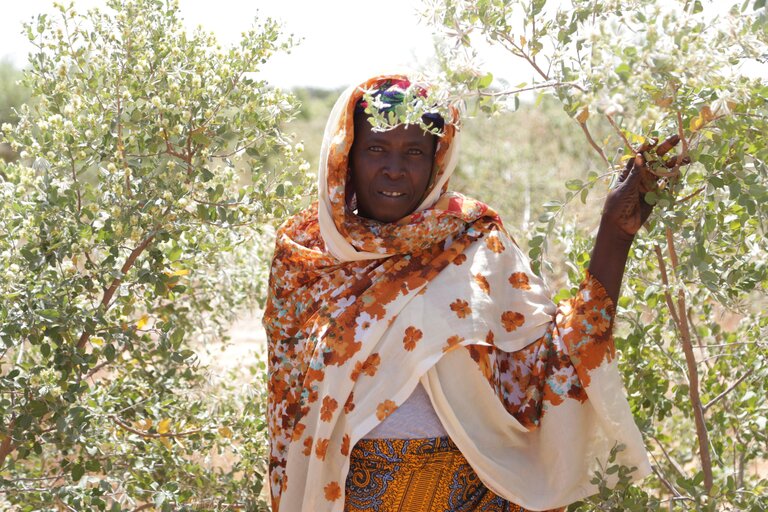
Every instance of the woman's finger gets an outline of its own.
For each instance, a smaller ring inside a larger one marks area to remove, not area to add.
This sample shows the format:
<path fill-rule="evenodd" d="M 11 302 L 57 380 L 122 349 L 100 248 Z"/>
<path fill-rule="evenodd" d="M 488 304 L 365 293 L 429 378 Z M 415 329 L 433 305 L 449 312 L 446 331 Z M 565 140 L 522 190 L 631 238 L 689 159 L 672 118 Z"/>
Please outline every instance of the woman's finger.
<path fill-rule="evenodd" d="M 672 155 L 667 159 L 663 161 L 663 165 L 667 168 L 671 169 L 678 166 L 677 158 L 678 160 L 678 155 Z M 691 160 L 689 156 L 685 156 L 679 164 L 680 165 L 687 165 L 691 163 Z"/>
<path fill-rule="evenodd" d="M 617 181 L 617 186 L 622 184 L 638 165 L 643 166 L 645 163 L 645 159 L 641 152 L 635 154 L 635 156 L 631 158 L 628 158 L 625 168 L 622 172 Z M 637 160 L 639 156 L 640 160 Z M 640 149 L 642 149 L 642 145 Z"/>
<path fill-rule="evenodd" d="M 656 152 L 657 155 L 662 156 L 665 154 L 678 144 L 680 140 L 679 136 L 676 134 L 669 137 L 665 140 L 657 147 Z"/>
<path fill-rule="evenodd" d="M 618 186 L 627 187 L 634 186 L 635 182 L 638 182 L 641 173 L 641 169 L 645 166 L 645 158 L 639 153 L 628 161 L 627 167 L 620 178 Z"/>

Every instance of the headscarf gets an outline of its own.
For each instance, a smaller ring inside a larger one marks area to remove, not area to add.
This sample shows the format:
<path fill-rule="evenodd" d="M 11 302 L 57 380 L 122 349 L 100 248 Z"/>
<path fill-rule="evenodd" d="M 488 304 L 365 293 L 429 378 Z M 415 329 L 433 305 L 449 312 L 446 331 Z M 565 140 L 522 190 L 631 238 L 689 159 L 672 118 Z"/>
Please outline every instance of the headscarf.
<path fill-rule="evenodd" d="M 375 90 L 387 81 L 409 81 L 404 75 L 379 76 L 345 90 L 334 106 L 325 129 L 318 173 L 318 201 L 288 220 L 278 231 L 264 321 L 269 347 L 268 424 L 270 439 L 270 487 L 274 510 L 343 511 L 344 485 L 352 446 L 407 399 L 420 381 L 425 386 L 447 431 L 465 455 L 476 460 L 496 447 L 480 448 L 487 441 L 521 447 L 525 442 L 514 437 L 529 430 L 505 411 L 502 393 L 515 393 L 514 383 L 507 385 L 516 369 L 503 359 L 545 335 L 556 312 L 545 284 L 531 272 L 526 258 L 505 231 L 497 214 L 489 206 L 448 190 L 448 181 L 457 164 L 459 136 L 456 119 L 447 120 L 437 144 L 431 182 L 422 202 L 413 213 L 394 223 L 383 223 L 357 216 L 347 205 L 348 163 L 354 135 L 354 111 L 365 91 Z M 477 472 L 499 494 L 504 468 L 491 460 L 492 470 Z M 475 430 L 487 439 L 474 439 L 472 429 L 464 430 L 476 414 L 480 420 Z M 468 385 L 451 386 L 451 378 Z"/>
<path fill-rule="evenodd" d="M 367 91 L 385 89 L 384 98 L 392 102 L 398 100 L 389 84 L 395 83 L 400 88 L 410 86 L 410 81 L 404 75 L 374 77 L 361 85 L 353 86 L 344 91 L 332 109 L 325 131 L 321 148 L 318 175 L 318 217 L 322 238 L 329 253 L 341 261 L 354 261 L 376 259 L 398 253 L 411 253 L 445 239 L 448 233 L 455 232 L 465 220 L 451 212 L 450 199 L 458 195 L 446 195 L 448 181 L 456 167 L 459 151 L 458 112 L 453 109 L 454 122 L 447 122 L 437 143 L 431 180 L 428 192 L 413 214 L 395 223 L 385 224 L 359 217 L 347 208 L 346 202 L 349 156 L 354 136 L 354 118 L 356 107 Z M 471 201 L 473 212 L 465 219 L 475 220 L 484 216 L 502 225 L 496 213 L 480 202 Z M 440 205 L 435 204 L 442 195 L 444 199 Z M 470 202 L 464 208 L 469 209 Z"/>

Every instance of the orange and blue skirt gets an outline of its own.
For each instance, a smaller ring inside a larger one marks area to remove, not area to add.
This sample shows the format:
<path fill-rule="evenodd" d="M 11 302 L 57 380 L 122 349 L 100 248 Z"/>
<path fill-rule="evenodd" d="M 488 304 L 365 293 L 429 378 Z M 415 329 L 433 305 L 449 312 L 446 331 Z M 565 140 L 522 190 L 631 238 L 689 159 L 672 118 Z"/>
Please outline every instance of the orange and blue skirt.
<path fill-rule="evenodd" d="M 453 442 L 447 437 L 420 439 L 363 439 L 356 444 L 351 453 L 350 467 L 346 483 L 345 512 L 470 512 L 475 511 L 498 512 L 528 512 L 524 508 L 509 502 L 489 490 L 482 482 Z"/>

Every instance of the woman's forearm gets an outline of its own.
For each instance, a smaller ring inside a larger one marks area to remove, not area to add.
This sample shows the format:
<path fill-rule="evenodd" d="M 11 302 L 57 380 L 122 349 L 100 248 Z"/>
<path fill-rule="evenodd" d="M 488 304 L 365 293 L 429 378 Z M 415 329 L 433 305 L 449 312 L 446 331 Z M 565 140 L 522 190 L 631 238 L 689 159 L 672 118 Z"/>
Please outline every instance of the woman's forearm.
<path fill-rule="evenodd" d="M 603 286 L 610 298 L 617 304 L 624 272 L 628 256 L 634 237 L 629 237 L 614 225 L 602 218 L 595 241 L 588 270 Z"/>

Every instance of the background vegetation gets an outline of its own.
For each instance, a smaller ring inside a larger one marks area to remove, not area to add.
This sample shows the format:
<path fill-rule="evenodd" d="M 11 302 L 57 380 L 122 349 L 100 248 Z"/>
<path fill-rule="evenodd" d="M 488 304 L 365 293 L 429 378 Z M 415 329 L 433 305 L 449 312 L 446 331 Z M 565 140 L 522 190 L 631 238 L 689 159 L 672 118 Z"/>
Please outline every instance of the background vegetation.
<path fill-rule="evenodd" d="M 0 175 L 0 510 L 264 510 L 262 481 L 265 476 L 264 363 L 257 360 L 242 362 L 238 371 L 218 375 L 200 362 L 207 348 L 223 338 L 231 321 L 262 301 L 273 226 L 312 195 L 307 170 L 314 169 L 325 120 L 338 91 L 302 89 L 287 95 L 249 77 L 263 59 L 291 45 L 267 19 L 232 49 L 220 49 L 209 34 L 183 32 L 175 3 L 156 0 L 109 1 L 107 14 L 78 14 L 66 7 L 29 25 L 29 37 L 39 47 L 20 86 L 20 71 L 0 63 L 0 116 L 7 147 Z M 766 14 L 763 2 L 744 2 L 713 15 L 707 2 L 575 2 L 564 11 L 556 1 L 427 1 L 423 12 L 443 39 L 443 68 L 434 78 L 473 115 L 464 122 L 462 158 L 452 185 L 495 206 L 561 299 L 573 292 L 587 263 L 602 198 L 624 156 L 646 138 L 679 131 L 695 164 L 660 177 L 656 214 L 636 242 L 621 301 L 617 337 L 629 400 L 650 452 L 655 474 L 638 485 L 609 490 L 568 510 L 767 510 L 768 408 L 766 225 L 768 86 L 731 70 L 742 59 L 766 56 Z M 539 76 L 532 82 L 510 88 L 473 60 L 482 39 L 508 50 L 510 59 L 524 59 Z"/>

